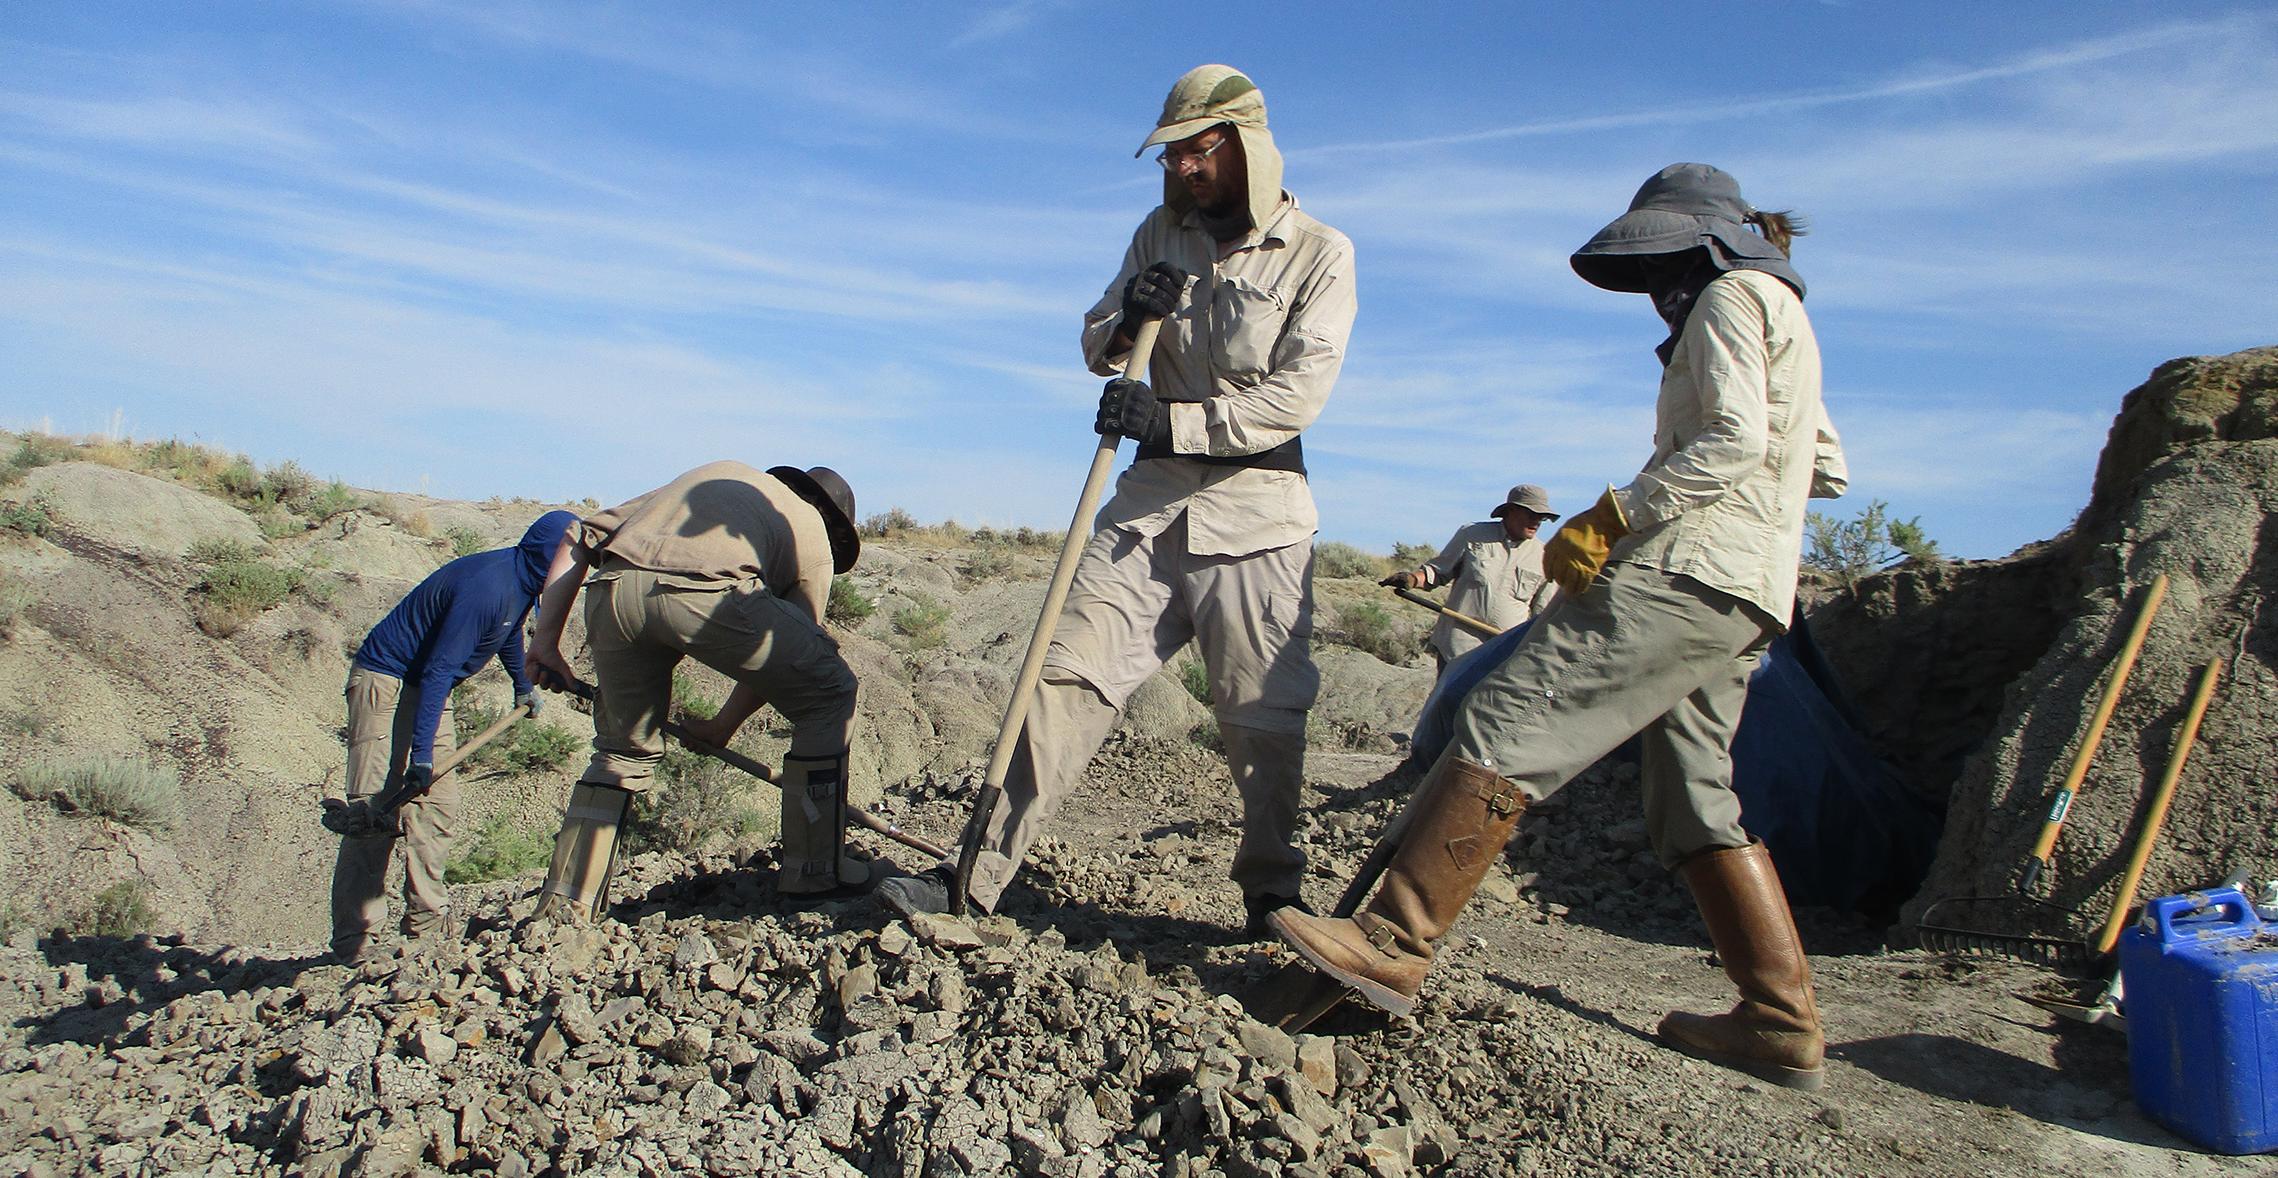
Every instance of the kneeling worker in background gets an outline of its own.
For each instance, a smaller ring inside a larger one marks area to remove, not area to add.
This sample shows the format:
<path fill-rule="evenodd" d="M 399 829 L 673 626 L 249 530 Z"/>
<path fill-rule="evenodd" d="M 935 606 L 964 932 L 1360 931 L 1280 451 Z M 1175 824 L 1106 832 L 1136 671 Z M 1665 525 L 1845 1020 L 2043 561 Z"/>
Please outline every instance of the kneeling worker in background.
<path fill-rule="evenodd" d="M 400 839 L 406 864 L 406 910 L 401 930 L 412 939 L 440 932 L 449 900 L 442 876 L 460 810 L 456 775 L 433 778 L 437 755 L 452 749 L 450 692 L 495 656 L 513 681 L 516 707 L 535 713 L 539 703 L 525 670 L 522 624 L 569 529 L 578 522 L 574 513 L 555 510 L 537 519 L 515 548 L 476 553 L 451 561 L 421 582 L 370 631 L 354 658 L 346 688 L 349 802 L 365 804 L 400 785 L 404 802 L 343 834 L 332 883 L 332 949 L 342 961 L 360 960 L 385 909 L 385 878 L 393 849 Z"/>
<path fill-rule="evenodd" d="M 1351 919 L 1324 919 L 1286 908 L 1272 917 L 1277 931 L 1314 966 L 1386 1011 L 1409 1012 L 1431 963 L 1434 941 L 1451 928 L 1530 802 L 1546 797 L 1634 733 L 1641 737 L 1641 784 L 1648 832 L 1658 858 L 1690 885 L 1720 960 L 1742 999 L 1728 1014 L 1669 1014 L 1659 1032 L 1670 1045 L 1799 1089 L 1822 1084 L 1824 1043 L 1807 961 L 1770 854 L 1742 828 L 1730 754 L 1752 669 L 1791 614 L 1808 497 L 1840 495 L 1847 481 L 1838 440 L 1822 406 L 1820 357 L 1787 246 L 1796 228 L 1787 215 L 1749 208 L 1731 176 L 1702 164 L 1667 167 L 1641 187 L 1628 212 L 1600 231 L 1571 258 L 1578 275 L 1603 289 L 1649 294 L 1667 326 L 1652 460 L 1630 483 L 1567 522 L 1546 546 L 1545 569 L 1565 595 L 1467 695 L 1455 719 L 1455 736 L 1411 802 L 1404 834 L 1373 901 Z"/>
<path fill-rule="evenodd" d="M 662 487 L 586 519 L 563 548 L 548 575 L 529 649 L 535 675 L 549 688 L 575 680 L 559 646 L 571 599 L 584 583 L 586 628 L 596 678 L 594 756 L 571 794 L 536 916 L 598 917 L 615 860 L 616 843 L 635 794 L 647 790 L 661 756 L 675 668 L 685 656 L 717 670 L 737 685 L 714 719 L 687 725 L 703 742 L 725 748 L 742 722 L 764 704 L 772 706 L 795 726 L 780 785 L 783 838 L 777 889 L 788 894 L 822 893 L 869 882 L 868 866 L 843 855 L 848 747 L 857 682 L 822 624 L 833 574 L 849 571 L 859 554 L 852 493 L 844 479 L 828 468 L 775 467 L 765 471 L 723 460 L 695 468 Z"/>

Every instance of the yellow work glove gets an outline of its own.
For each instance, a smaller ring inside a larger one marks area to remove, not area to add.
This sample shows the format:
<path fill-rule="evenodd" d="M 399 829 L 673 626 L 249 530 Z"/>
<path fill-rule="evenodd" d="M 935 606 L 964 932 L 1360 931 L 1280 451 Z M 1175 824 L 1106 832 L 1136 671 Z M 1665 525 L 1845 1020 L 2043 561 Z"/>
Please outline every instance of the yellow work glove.
<path fill-rule="evenodd" d="M 1570 595 L 1582 594 L 1605 564 L 1615 543 L 1630 534 L 1631 530 L 1617 499 L 1614 488 L 1610 486 L 1592 507 L 1570 518 L 1544 546 L 1544 573 Z"/>

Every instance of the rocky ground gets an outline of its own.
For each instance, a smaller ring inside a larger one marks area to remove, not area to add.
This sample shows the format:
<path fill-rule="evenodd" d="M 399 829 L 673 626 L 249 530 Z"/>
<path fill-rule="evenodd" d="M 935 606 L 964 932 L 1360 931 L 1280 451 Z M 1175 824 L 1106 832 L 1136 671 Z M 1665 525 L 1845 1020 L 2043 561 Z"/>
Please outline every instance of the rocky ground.
<path fill-rule="evenodd" d="M 1625 774 L 1605 766 L 1529 823 L 1455 935 L 1415 1020 L 1336 1014 L 1315 1035 L 1285 1036 L 1244 1013 L 1284 955 L 1238 939 L 1239 906 L 1222 873 L 1233 839 L 1223 770 L 1190 745 L 1119 736 L 999 917 L 894 921 L 860 897 L 798 908 L 774 894 L 768 860 L 645 855 L 622 876 L 613 920 L 594 927 L 519 925 L 529 881 L 465 891 L 466 941 L 348 969 L 304 949 L 258 950 L 157 938 L 62 938 L 0 953 L 0 1169 L 30 1173 L 404 1173 L 1227 1174 L 2247 1174 L 2267 1163 L 2201 1155 L 2139 1116 L 2127 1098 L 2124 1041 L 2112 1031 L 2058 1022 L 2013 995 L 2055 980 L 2031 967 L 1882 950 L 1878 931 L 1827 913 L 1804 914 L 1833 1045 L 1829 1087 L 1813 1096 L 1768 1087 L 1656 1047 L 1650 1029 L 1666 1009 L 1729 1001 L 1683 900 L 1646 860 Z M 1408 781 L 1391 756 L 1318 756 L 1315 902 L 1329 902 Z M 910 827 L 949 828 L 971 781 L 934 777 L 883 804 Z"/>
<path fill-rule="evenodd" d="M 2020 994 L 2088 997 L 2099 979 L 1912 949 L 1908 930 L 1829 911 L 1799 912 L 1829 1031 L 1830 1081 L 1817 1095 L 1775 1089 L 1659 1048 L 1651 1031 L 1665 1011 L 1731 1002 L 1687 898 L 1647 852 L 1632 768 L 1610 760 L 1534 809 L 1452 936 L 1412 1021 L 1341 1011 L 1294 1039 L 1260 1023 L 1288 954 L 1239 939 L 1240 902 L 1224 877 L 1237 811 L 1210 720 L 1172 666 L 1142 689 L 996 918 L 900 922 L 859 897 L 799 906 L 774 892 L 766 797 L 731 781 L 713 801 L 760 811 L 711 840 L 633 857 L 608 921 L 590 928 L 527 925 L 531 873 L 458 889 L 464 937 L 347 969 L 320 956 L 329 850 L 312 805 L 338 768 L 339 686 L 355 642 L 386 606 L 459 547 L 504 544 L 548 504 L 379 498 L 219 465 L 210 453 L 0 437 L 0 647 L 0 1022 L 0 1174 L 750 1173 L 1184 1175 L 1609 1174 L 2262 1174 L 2268 1161 L 2210 1156 L 2153 1124 L 2131 1103 L 2122 1035 L 2050 1016 Z M 1917 899 L 2005 894 L 2087 717 L 2131 602 L 2160 573 L 2173 587 L 2050 872 L 2055 930 L 2077 937 L 2115 891 L 2146 787 L 2168 760 L 2185 687 L 2211 657 L 2231 663 L 2142 894 L 2278 873 L 2271 716 L 2278 714 L 2270 606 L 2278 597 L 2278 348 L 2167 364 L 2122 404 L 2088 510 L 2069 533 L 2005 560 L 1912 565 L 1817 595 L 1811 620 L 1885 756 L 1948 816 L 1939 861 Z M 873 608 L 836 625 L 863 687 L 852 776 L 859 801 L 942 842 L 959 829 L 1049 571 L 1050 539 L 941 527 L 876 535 L 849 582 Z M 1309 900 L 1327 908 L 1413 781 L 1402 745 L 1432 674 L 1409 650 L 1420 616 L 1370 616 L 1375 573 L 1352 569 L 1316 580 L 1323 697 L 1309 731 Z M 129 760 L 170 808 L 121 819 L 35 783 L 57 763 L 90 755 Z M 571 769 L 485 769 L 468 819 L 550 830 Z M 223 569 L 252 561 L 295 580 L 286 597 L 226 626 L 211 614 Z M 762 715 L 738 746 L 770 760 L 787 736 Z M 585 720 L 559 705 L 545 719 L 582 740 Z"/>

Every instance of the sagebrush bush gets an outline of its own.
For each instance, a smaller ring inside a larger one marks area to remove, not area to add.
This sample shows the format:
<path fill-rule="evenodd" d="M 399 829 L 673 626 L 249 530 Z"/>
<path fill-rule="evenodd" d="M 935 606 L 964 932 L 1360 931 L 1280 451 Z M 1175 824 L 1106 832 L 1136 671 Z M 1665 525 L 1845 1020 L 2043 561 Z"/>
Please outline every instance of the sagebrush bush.
<path fill-rule="evenodd" d="M 193 616 L 200 628 L 214 637 L 228 638 L 264 611 L 280 603 L 305 584 L 306 574 L 302 569 L 273 565 L 257 559 L 236 559 L 214 564 L 193 592 Z"/>
<path fill-rule="evenodd" d="M 651 789 L 636 796 L 626 835 L 628 853 L 664 850 L 696 852 L 720 837 L 739 838 L 755 833 L 764 823 L 757 786 L 715 761 L 675 744 L 668 746 Z"/>
<path fill-rule="evenodd" d="M 1206 666 L 1200 659 L 1184 659 L 1177 665 L 1177 673 L 1181 684 L 1190 696 L 1207 707 L 1213 704 L 1209 674 Z"/>
<path fill-rule="evenodd" d="M 1385 559 L 1368 553 L 1353 545 L 1338 541 L 1316 543 L 1314 550 L 1315 576 L 1326 578 L 1382 578 L 1389 570 Z"/>
<path fill-rule="evenodd" d="M 210 566 L 255 560 L 258 556 L 253 548 L 239 541 L 222 538 L 208 538 L 194 542 L 185 549 L 184 558 L 191 563 Z"/>
<path fill-rule="evenodd" d="M 1395 542 L 1390 559 L 1392 569 L 1387 571 L 1404 571 L 1416 568 L 1433 559 L 1438 553 L 1438 549 L 1426 544 L 1413 544 L 1402 542 Z"/>
<path fill-rule="evenodd" d="M 342 481 L 335 479 L 309 497 L 304 507 L 300 508 L 302 514 L 313 521 L 321 522 L 346 512 L 358 509 L 364 505 L 364 497 Z"/>
<path fill-rule="evenodd" d="M 483 536 L 473 528 L 463 525 L 454 525 L 444 530 L 441 538 L 447 542 L 452 551 L 454 559 L 474 554 L 485 550 L 488 546 Z"/>
<path fill-rule="evenodd" d="M 1400 666 L 1417 648 L 1421 635 L 1420 630 L 1402 622 L 1381 606 L 1370 601 L 1341 606 L 1337 613 L 1337 621 L 1329 636 L 1332 640 L 1365 652 L 1387 663 Z"/>
<path fill-rule="evenodd" d="M 24 501 L 0 504 L 0 531 L 24 538 L 35 538 L 47 535 L 54 527 L 52 510 L 46 499 L 36 495 Z"/>
<path fill-rule="evenodd" d="M 518 826 L 506 811 L 495 813 L 476 830 L 460 854 L 452 858 L 445 866 L 444 877 L 448 884 L 477 884 L 520 876 L 546 867 L 550 862 L 554 840 L 550 833 Z"/>
<path fill-rule="evenodd" d="M 157 915 L 150 902 L 149 888 L 140 881 L 126 880 L 112 884 L 97 893 L 75 922 L 72 930 L 76 935 L 126 938 L 150 931 L 157 922 Z"/>
<path fill-rule="evenodd" d="M 906 639 L 910 650 L 923 650 L 941 647 L 946 643 L 948 625 L 951 615 L 948 607 L 923 594 L 913 594 L 909 605 L 895 612 L 892 620 L 895 631 Z"/>
<path fill-rule="evenodd" d="M 825 611 L 827 620 L 849 628 L 857 627 L 875 612 L 876 602 L 862 593 L 848 578 L 838 577 L 833 579 Z"/>
<path fill-rule="evenodd" d="M 860 529 L 864 536 L 876 538 L 885 538 L 915 530 L 919 526 L 917 520 L 904 508 L 894 507 L 883 513 L 873 514 L 864 520 Z"/>
<path fill-rule="evenodd" d="M 31 469 L 68 460 L 73 456 L 74 448 L 70 441 L 42 434 L 27 434 L 18 439 L 17 446 L 4 463 L 0 463 L 0 484 L 8 484 L 19 480 Z"/>
<path fill-rule="evenodd" d="M 961 564 L 961 573 L 970 582 L 979 582 L 1006 577 L 1012 574 L 1018 564 L 1012 547 L 1005 541 L 993 539 L 983 542 L 968 552 Z"/>
<path fill-rule="evenodd" d="M 141 829 L 160 830 L 174 826 L 181 813 L 180 779 L 175 769 L 131 757 L 98 754 L 71 759 L 36 762 L 19 770 L 13 782 L 15 793 L 29 800 L 48 801 L 64 811 L 100 815 Z"/>

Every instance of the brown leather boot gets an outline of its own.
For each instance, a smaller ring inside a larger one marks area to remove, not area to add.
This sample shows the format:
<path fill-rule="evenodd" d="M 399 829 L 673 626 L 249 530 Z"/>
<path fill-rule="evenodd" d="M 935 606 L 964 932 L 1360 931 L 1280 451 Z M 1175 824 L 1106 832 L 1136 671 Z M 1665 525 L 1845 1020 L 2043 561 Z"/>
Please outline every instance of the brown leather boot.
<path fill-rule="evenodd" d="M 1417 791 L 1398 850 L 1384 873 L 1384 882 L 1365 911 L 1349 919 L 1319 917 L 1288 907 L 1269 917 L 1275 930 L 1316 968 L 1345 984 L 1377 1007 L 1401 1016 L 1410 1013 L 1431 960 L 1433 941 L 1446 932 L 1475 891 L 1511 833 L 1528 801 L 1515 785 L 1485 767 L 1450 756 L 1444 757 Z"/>
<path fill-rule="evenodd" d="M 1818 1090 L 1824 1082 L 1824 1038 L 1815 1001 L 1808 962 L 1769 852 L 1760 841 L 1746 847 L 1705 851 L 1686 860 L 1679 869 L 1693 893 L 1723 968 L 1739 991 L 1742 1000 L 1727 1014 L 1670 1013 L 1659 1025 L 1660 1038 L 1682 1051 L 1793 1089 Z"/>

